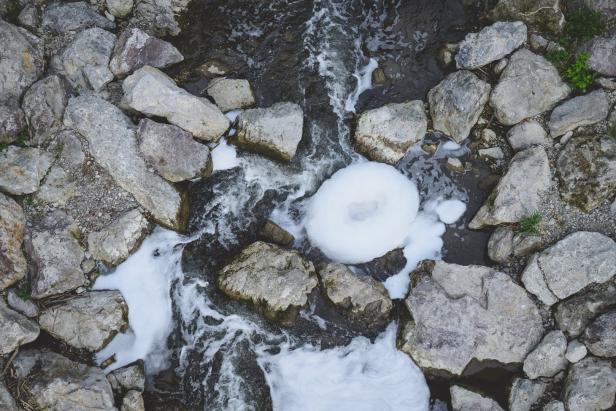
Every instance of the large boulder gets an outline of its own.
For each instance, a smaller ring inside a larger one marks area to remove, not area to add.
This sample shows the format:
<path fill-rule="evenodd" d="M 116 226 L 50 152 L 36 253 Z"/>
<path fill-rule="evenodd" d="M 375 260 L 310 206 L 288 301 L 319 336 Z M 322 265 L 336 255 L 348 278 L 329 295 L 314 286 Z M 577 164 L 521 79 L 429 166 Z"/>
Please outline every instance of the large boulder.
<path fill-rule="evenodd" d="M 568 363 L 565 357 L 565 353 L 567 349 L 567 340 L 563 332 L 559 330 L 548 332 L 536 348 L 528 355 L 524 361 L 523 370 L 529 378 L 534 379 L 541 377 L 552 377 L 567 367 Z"/>
<path fill-rule="evenodd" d="M 608 281 L 616 275 L 616 242 L 601 233 L 580 231 L 569 235 L 544 251 L 533 255 L 522 274 L 522 280 L 527 290 L 534 294 L 545 304 L 549 306 L 580 291 L 591 284 L 599 284 Z"/>
<path fill-rule="evenodd" d="M 65 85 L 62 79 L 56 75 L 50 75 L 33 84 L 24 95 L 22 106 L 24 112 L 32 134 L 32 140 L 35 145 L 40 145 L 46 142 L 48 138 L 62 127 L 62 119 L 66 105 L 68 100 Z"/>
<path fill-rule="evenodd" d="M 97 162 L 111 175 L 118 185 L 133 195 L 136 200 L 160 223 L 171 228 L 182 229 L 186 222 L 187 209 L 181 196 L 176 189 L 163 179 L 149 170 L 144 159 L 140 156 L 135 135 L 135 127 L 128 117 L 119 109 L 108 102 L 98 97 L 90 95 L 84 95 L 70 100 L 65 112 L 64 123 L 67 127 L 72 127 L 87 139 L 90 151 Z"/>
<path fill-rule="evenodd" d="M 244 79 L 214 78 L 208 85 L 207 90 L 208 95 L 213 98 L 215 103 L 221 110 L 225 112 L 238 109 L 243 109 L 255 105 L 255 97 L 249 82 Z"/>
<path fill-rule="evenodd" d="M 20 346 L 34 341 L 38 336 L 40 331 L 38 326 L 35 322 L 20 314 L 8 308 L 5 303 L 3 298 L 0 298 L 0 328 L 2 331 L 0 334 L 0 355 L 5 355 L 11 353 Z"/>
<path fill-rule="evenodd" d="M 237 118 L 237 133 L 231 141 L 240 147 L 251 151 L 261 153 L 282 161 L 290 161 L 294 156 L 303 133 L 303 111 L 299 105 L 288 102 L 274 104 L 267 108 L 248 109 L 241 112 Z"/>
<path fill-rule="evenodd" d="M 123 83 L 124 98 L 123 102 L 131 108 L 149 116 L 157 116 L 166 118 L 169 122 L 190 132 L 196 137 L 206 141 L 217 141 L 229 126 L 229 121 L 217 107 L 206 99 L 197 97 L 178 87 L 172 79 L 159 70 L 149 66 L 144 66 L 125 79 Z"/>
<path fill-rule="evenodd" d="M 534 145 L 540 145 L 546 147 L 552 146 L 552 140 L 548 138 L 546 131 L 538 121 L 534 120 L 525 120 L 510 129 L 507 134 L 507 138 L 514 151 L 519 151 L 530 147 Z"/>
<path fill-rule="evenodd" d="M 459 143 L 466 139 L 479 117 L 489 97 L 491 87 L 487 82 L 483 81 L 470 71 L 462 70 L 451 74 L 429 91 L 428 96 L 431 117 L 433 122 L 433 128 L 446 134 Z"/>
<path fill-rule="evenodd" d="M 450 387 L 451 403 L 453 411 L 503 411 L 502 407 L 494 400 L 457 385 Z"/>
<path fill-rule="evenodd" d="M 400 348 L 411 356 L 418 366 L 431 372 L 442 371 L 455 375 L 461 375 L 467 366 L 475 359 L 480 361 L 493 360 L 506 364 L 521 362 L 542 337 L 544 328 L 538 309 L 524 289 L 513 282 L 506 274 L 481 266 L 463 266 L 437 261 L 430 276 L 423 276 L 410 291 L 405 303 L 412 317 L 403 330 Z"/>
<path fill-rule="evenodd" d="M 594 39 L 588 46 L 590 55 L 587 64 L 589 68 L 603 75 L 609 76 L 611 77 L 616 76 L 616 35 L 611 35 L 613 36 L 599 37 Z"/>
<path fill-rule="evenodd" d="M 535 146 L 516 153 L 512 159 L 506 174 L 502 177 L 484 205 L 479 210 L 469 224 L 469 228 L 476 229 L 489 225 L 495 225 L 518 222 L 525 217 L 538 211 L 543 197 L 551 185 L 551 175 L 548 157 L 544 148 L 540 146 Z"/>
<path fill-rule="evenodd" d="M 606 92 L 602 90 L 598 90 L 585 95 L 573 98 L 560 105 L 553 110 L 548 124 L 552 137 L 560 136 L 581 126 L 591 125 L 607 119 L 609 108 L 609 102 Z"/>
<path fill-rule="evenodd" d="M 10 194 L 19 195 L 35 193 L 38 190 L 40 183 L 50 166 L 53 158 L 51 154 L 41 149 L 35 148 L 24 148 L 16 146 L 10 146 L 0 153 L 0 190 Z"/>
<path fill-rule="evenodd" d="M 560 6 L 562 0 L 500 0 L 493 9 L 489 13 L 487 17 L 494 21 L 503 20 L 522 20 L 530 25 L 541 28 L 545 28 L 553 32 L 558 33 L 563 29 L 565 22 L 565 18 Z"/>
<path fill-rule="evenodd" d="M 286 325 L 293 324 L 300 309 L 306 305 L 309 295 L 318 283 L 315 270 L 313 264 L 302 257 L 298 252 L 285 250 L 277 246 L 259 241 L 252 244 L 243 250 L 238 257 L 222 269 L 218 276 L 218 286 L 226 294 L 232 298 L 252 303 L 258 311 L 271 320 L 277 320 Z"/>
<path fill-rule="evenodd" d="M 27 270 L 27 263 L 21 248 L 24 235 L 25 216 L 20 205 L 12 199 L 4 194 L 0 193 L 0 292 L 25 277 Z"/>
<path fill-rule="evenodd" d="M 567 409 L 571 411 L 585 411 L 606 410 L 610 409 L 614 404 L 616 392 L 616 368 L 607 360 L 598 359 L 593 357 L 587 357 L 571 366 L 565 383 L 564 398 Z"/>
<path fill-rule="evenodd" d="M 590 352 L 596 356 L 603 357 L 616 357 L 616 311 L 610 311 L 596 318 L 585 330 L 583 339 L 584 343 Z"/>
<path fill-rule="evenodd" d="M 498 83 L 493 90 L 490 99 L 490 104 L 494 109 L 496 118 L 504 125 L 514 125 L 527 118 L 532 117 L 550 109 L 557 103 L 567 97 L 570 92 L 570 88 L 562 80 L 556 68 L 542 56 L 535 54 L 523 48 L 512 55 L 507 66 L 503 71 Z"/>
<path fill-rule="evenodd" d="M 501 59 L 514 51 L 527 41 L 527 29 L 525 24 L 519 20 L 515 22 L 497 22 L 490 26 L 483 28 L 480 32 L 467 34 L 464 40 L 460 43 L 458 52 L 455 58 L 458 68 L 463 69 L 475 69 Z"/>
<path fill-rule="evenodd" d="M 394 165 L 402 158 L 413 144 L 423 139 L 427 129 L 427 120 L 423 102 L 418 100 L 398 104 L 392 103 L 379 108 L 366 111 L 360 115 L 354 135 L 356 150 L 372 160 L 383 162 Z"/>
<path fill-rule="evenodd" d="M 78 32 L 88 28 L 95 27 L 111 30 L 115 29 L 115 24 L 100 14 L 98 12 L 94 6 L 84 1 L 70 2 L 65 3 L 61 2 L 49 4 L 42 13 L 41 27 L 43 31 L 54 34 L 70 32 Z"/>

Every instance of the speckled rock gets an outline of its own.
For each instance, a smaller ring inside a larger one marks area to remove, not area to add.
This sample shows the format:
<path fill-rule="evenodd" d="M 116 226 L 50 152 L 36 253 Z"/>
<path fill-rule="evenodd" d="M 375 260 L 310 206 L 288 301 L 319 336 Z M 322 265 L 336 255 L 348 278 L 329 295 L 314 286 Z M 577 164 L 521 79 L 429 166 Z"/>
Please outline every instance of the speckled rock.
<path fill-rule="evenodd" d="M 25 130 L 26 126 L 27 126 L 24 114 L 21 108 L 17 107 L 10 103 L 5 104 L 0 104 L 0 144 L 8 144 L 16 141 Z"/>
<path fill-rule="evenodd" d="M 508 400 L 509 404 L 509 411 L 530 411 L 545 393 L 548 387 L 546 383 L 540 380 L 532 380 L 520 378 L 516 378 L 514 381 L 510 391 Z"/>
<path fill-rule="evenodd" d="M 598 37 L 591 42 L 589 46 L 589 52 L 590 56 L 587 62 L 589 68 L 603 75 L 612 77 L 616 76 L 616 35 L 612 35 L 612 36 Z"/>
<path fill-rule="evenodd" d="M 145 31 L 150 32 L 159 37 L 170 35 L 175 36 L 181 32 L 180 22 L 178 21 L 179 15 L 188 8 L 189 0 L 141 0 L 136 3 L 133 12 L 133 16 L 130 21 L 131 25 L 139 27 Z"/>
<path fill-rule="evenodd" d="M 607 95 L 604 90 L 598 90 L 582 96 L 573 98 L 558 106 L 552 112 L 548 124 L 552 137 L 560 136 L 581 126 L 585 126 L 594 124 L 604 120 L 608 117 L 609 103 Z"/>
<path fill-rule="evenodd" d="M 587 356 L 587 349 L 585 345 L 577 340 L 573 340 L 568 344 L 566 352 L 565 357 L 569 362 L 574 363 L 578 362 Z"/>
<path fill-rule="evenodd" d="M 616 357 L 616 310 L 614 310 L 598 316 L 586 329 L 582 340 L 590 352 L 596 356 L 603 357 Z"/>
<path fill-rule="evenodd" d="M 140 392 L 133 390 L 126 392 L 122 402 L 121 411 L 145 411 L 145 407 L 143 398 Z"/>
<path fill-rule="evenodd" d="M 537 347 L 528 355 L 524 361 L 523 370 L 529 378 L 534 379 L 541 377 L 552 377 L 567 367 L 568 363 L 564 356 L 567 349 L 567 339 L 560 329 L 547 333 Z"/>
<path fill-rule="evenodd" d="M 488 255 L 492 261 L 502 263 L 507 261 L 513 255 L 513 248 L 514 230 L 508 227 L 497 227 L 490 237 L 487 245 Z"/>
<path fill-rule="evenodd" d="M 211 96 L 218 107 L 224 112 L 237 109 L 243 109 L 255 105 L 255 97 L 249 82 L 243 79 L 215 78 L 208 84 L 207 93 Z"/>
<path fill-rule="evenodd" d="M 47 6 L 43 13 L 41 26 L 43 31 L 53 33 L 78 32 L 88 28 L 95 27 L 111 30 L 115 28 L 115 24 L 97 12 L 95 7 L 84 1 L 60 3 L 53 3 Z"/>
<path fill-rule="evenodd" d="M 38 336 L 40 331 L 38 326 L 35 322 L 16 312 L 8 308 L 5 303 L 3 298 L 0 298 L 0 328 L 2 331 L 0 334 L 0 355 L 4 355 L 9 354 L 20 346 L 34 341 Z"/>
<path fill-rule="evenodd" d="M 495 401 L 489 398 L 457 385 L 453 385 L 450 390 L 452 409 L 455 411 L 503 411 L 502 407 Z"/>
<path fill-rule="evenodd" d="M 616 392 L 616 368 L 607 360 L 599 359 L 592 357 L 587 357 L 571 366 L 565 383 L 564 398 L 567 409 L 571 411 L 583 411 L 606 410 L 611 408 L 614 404 Z"/>
<path fill-rule="evenodd" d="M 527 39 L 527 27 L 522 21 L 510 22 L 499 21 L 482 29 L 479 33 L 468 33 L 465 38 L 460 44 L 458 52 L 455 57 L 458 69 L 475 69 L 499 60 L 508 55 L 521 46 Z"/>
<path fill-rule="evenodd" d="M 115 370 L 107 374 L 107 378 L 115 391 L 121 392 L 124 391 L 135 390 L 139 392 L 143 392 L 145 385 L 145 377 L 144 364 L 142 360 L 138 360 L 137 362 Z"/>
<path fill-rule="evenodd" d="M 117 18 L 124 18 L 128 16 L 131 12 L 133 8 L 134 4 L 133 0 L 106 0 L 105 2 L 108 12 L 113 16 Z"/>
<path fill-rule="evenodd" d="M 0 191 L 16 195 L 31 194 L 38 190 L 40 183 L 50 166 L 52 161 L 52 155 L 46 151 L 36 148 L 11 146 L 0 152 Z"/>
<path fill-rule="evenodd" d="M 21 206 L 11 198 L 1 193 L 0 194 L 0 291 L 5 289 L 25 277 L 27 270 L 27 263 L 21 247 L 23 242 L 24 235 L 25 217 Z"/>

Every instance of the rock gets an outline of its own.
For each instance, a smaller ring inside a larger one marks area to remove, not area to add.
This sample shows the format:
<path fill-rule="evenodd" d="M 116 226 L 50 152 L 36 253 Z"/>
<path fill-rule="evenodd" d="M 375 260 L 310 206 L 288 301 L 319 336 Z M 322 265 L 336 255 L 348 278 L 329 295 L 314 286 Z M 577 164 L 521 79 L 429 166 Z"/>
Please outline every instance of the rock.
<path fill-rule="evenodd" d="M 145 411 L 145 408 L 143 398 L 140 392 L 132 390 L 127 392 L 122 401 L 121 411 Z"/>
<path fill-rule="evenodd" d="M 488 99 L 491 88 L 489 84 L 481 80 L 475 75 L 469 71 L 460 70 L 451 74 L 429 91 L 428 98 L 434 130 L 441 131 L 451 137 L 458 144 L 467 138 L 472 128 L 477 121 Z"/>
<path fill-rule="evenodd" d="M 0 153 L 0 190 L 10 194 L 19 195 L 30 194 L 38 190 L 40 182 L 45 175 L 51 164 L 52 160 L 52 155 L 38 148 L 25 148 L 14 146 L 10 146 Z"/>
<path fill-rule="evenodd" d="M 181 196 L 170 184 L 154 173 L 149 171 L 144 160 L 140 157 L 135 134 L 134 126 L 128 117 L 119 109 L 103 99 L 89 95 L 71 99 L 65 112 L 64 121 L 65 126 L 73 128 L 86 138 L 92 155 L 103 168 L 108 171 L 119 186 L 131 193 L 140 204 L 161 224 L 176 229 L 182 229 L 186 222 L 186 216 L 187 210 Z"/>
<path fill-rule="evenodd" d="M 543 407 L 542 411 L 565 411 L 565 409 L 564 404 L 560 401 L 555 400 L 551 401 Z"/>
<path fill-rule="evenodd" d="M 286 247 L 292 246 L 295 240 L 294 236 L 290 233 L 272 221 L 268 219 L 265 224 L 260 234 L 263 239 L 270 242 Z"/>
<path fill-rule="evenodd" d="M 197 97 L 176 86 L 173 80 L 160 71 L 152 67 L 146 66 L 139 69 L 123 81 L 124 103 L 133 109 L 147 115 L 152 115 L 166 118 L 169 122 L 190 132 L 196 137 L 206 141 L 217 141 L 220 137 L 229 127 L 229 121 L 220 110 L 206 99 Z"/>
<path fill-rule="evenodd" d="M 23 112 L 19 107 L 15 107 L 9 104 L 5 105 L 0 103 L 0 144 L 8 144 L 16 141 L 19 137 L 26 127 L 26 123 Z"/>
<path fill-rule="evenodd" d="M 616 139 L 606 136 L 588 136 L 572 138 L 565 146 L 556 162 L 559 179 L 561 184 L 560 190 L 561 198 L 585 211 L 589 212 L 611 200 L 616 193 Z"/>
<path fill-rule="evenodd" d="M 148 119 L 143 119 L 139 124 L 137 132 L 140 150 L 146 161 L 150 165 L 165 179 L 172 182 L 178 182 L 208 176 L 212 173 L 212 162 L 209 148 L 205 145 L 195 141 L 191 134 L 173 125 L 157 123 Z"/>
<path fill-rule="evenodd" d="M 39 312 L 38 306 L 28 299 L 24 299 L 17 295 L 14 289 L 10 289 L 7 294 L 7 301 L 9 306 L 14 310 L 24 315 L 29 318 L 33 318 L 38 316 Z"/>
<path fill-rule="evenodd" d="M 494 74 L 499 75 L 500 75 L 507 65 L 509 60 L 507 58 L 503 58 L 496 64 L 494 66 L 493 70 Z"/>
<path fill-rule="evenodd" d="M 565 357 L 569 362 L 574 363 L 578 362 L 587 356 L 587 349 L 585 345 L 575 339 L 568 344 L 566 352 Z"/>
<path fill-rule="evenodd" d="M 502 407 L 495 401 L 490 398 L 486 397 L 457 385 L 453 385 L 450 389 L 452 409 L 455 411 L 503 411 Z"/>
<path fill-rule="evenodd" d="M 226 76 L 232 70 L 222 62 L 217 60 L 210 60 L 197 68 L 197 72 L 202 75 L 208 78 L 213 78 L 222 76 Z"/>
<path fill-rule="evenodd" d="M 613 36 L 599 37 L 595 38 L 589 45 L 589 53 L 590 55 L 587 64 L 590 69 L 606 76 L 612 77 L 616 76 L 616 35 L 611 35 Z"/>
<path fill-rule="evenodd" d="M 449 170 L 459 173 L 463 173 L 465 170 L 464 165 L 461 160 L 458 159 L 458 158 L 451 157 L 447 158 L 447 162 L 446 165 Z"/>
<path fill-rule="evenodd" d="M 540 145 L 546 147 L 552 147 L 552 142 L 548 137 L 546 132 L 539 122 L 535 120 L 525 120 L 510 129 L 507 134 L 507 138 L 514 151 L 519 151 L 530 147 L 534 145 Z"/>
<path fill-rule="evenodd" d="M 20 410 L 17 406 L 15 401 L 8 389 L 4 383 L 4 381 L 0 380 L 0 409 L 7 411 L 18 411 Z"/>
<path fill-rule="evenodd" d="M 559 33 L 563 29 L 565 22 L 565 18 L 560 6 L 560 0 L 500 0 L 492 10 L 488 14 L 488 18 L 493 21 L 504 20 L 521 20 L 535 27 L 543 27 L 555 33 Z"/>
<path fill-rule="evenodd" d="M 393 304 L 383 283 L 377 281 L 367 275 L 358 275 L 354 273 L 344 265 L 335 263 L 330 263 L 318 271 L 328 299 L 347 314 L 350 319 L 365 327 L 383 325 L 388 321 Z"/>
<path fill-rule="evenodd" d="M 511 53 L 527 41 L 527 27 L 522 21 L 508 22 L 499 21 L 490 26 L 483 28 L 480 32 L 467 34 L 465 38 L 460 44 L 459 50 L 455 57 L 458 69 L 476 69 L 501 59 Z"/>
<path fill-rule="evenodd" d="M 593 10 L 603 14 L 605 18 L 610 19 L 616 17 L 616 5 L 610 0 L 583 0 L 584 5 Z"/>
<path fill-rule="evenodd" d="M 48 138 L 62 127 L 62 119 L 67 102 L 67 91 L 63 82 L 59 76 L 55 75 L 51 75 L 33 84 L 25 94 L 23 100 L 22 107 L 32 133 L 32 140 L 35 145 L 41 145 L 46 142 Z"/>
<path fill-rule="evenodd" d="M 128 327 L 128 308 L 120 291 L 94 291 L 81 294 L 59 305 L 48 308 L 42 311 L 39 318 L 39 323 L 42 328 L 54 337 L 77 349 L 83 349 L 94 352 L 103 348 L 114 336 Z"/>
<path fill-rule="evenodd" d="M 599 233 L 581 231 L 569 235 L 549 248 L 532 256 L 522 275 L 522 280 L 527 290 L 534 294 L 545 304 L 550 306 L 559 300 L 566 298 L 578 292 L 591 284 L 598 284 L 606 282 L 616 275 L 616 243 L 608 237 Z"/>
<path fill-rule="evenodd" d="M 508 227 L 497 227 L 489 238 L 488 245 L 488 255 L 491 260 L 499 263 L 503 263 L 509 260 L 513 253 L 513 247 L 514 231 Z"/>
<path fill-rule="evenodd" d="M 514 236 L 513 243 L 513 255 L 516 257 L 522 257 L 527 255 L 540 249 L 543 244 L 542 236 L 536 235 L 531 235 L 523 233 L 518 233 Z"/>
<path fill-rule="evenodd" d="M 147 32 L 151 32 L 160 37 L 169 35 L 174 36 L 178 35 L 181 31 L 180 25 L 178 21 L 178 17 L 188 6 L 190 0 L 140 0 L 134 9 L 131 24 L 140 28 Z"/>
<path fill-rule="evenodd" d="M 308 296 L 318 283 L 315 271 L 312 263 L 304 259 L 298 252 L 285 250 L 274 245 L 258 241 L 245 248 L 232 262 L 223 268 L 218 277 L 218 286 L 228 297 L 253 303 L 257 310 L 271 320 L 279 320 L 285 325 L 293 324 L 300 308 L 307 303 Z"/>
<path fill-rule="evenodd" d="M 108 226 L 97 232 L 91 232 L 88 236 L 88 249 L 94 258 L 111 265 L 117 265 L 127 258 L 133 250 L 137 248 L 149 229 L 149 224 L 137 208 L 128 212 L 115 221 L 112 225 Z"/>
<path fill-rule="evenodd" d="M 113 393 L 111 387 L 106 379 L 103 371 L 97 367 L 92 367 L 72 361 L 62 355 L 49 351 L 28 349 L 19 353 L 15 359 L 13 364 L 19 379 L 28 378 L 28 385 L 34 404 L 41 409 L 50 410 L 82 410 L 115 411 Z"/>
<path fill-rule="evenodd" d="M 585 330 L 583 339 L 584 343 L 590 352 L 596 356 L 603 357 L 616 357 L 616 311 L 611 311 L 597 317 Z"/>
<path fill-rule="evenodd" d="M 247 80 L 240 79 L 214 78 L 209 84 L 207 88 L 207 93 L 211 96 L 218 107 L 224 112 L 237 109 L 243 109 L 255 105 L 255 98 L 251 86 Z"/>
<path fill-rule="evenodd" d="M 134 4 L 132 0 L 106 0 L 105 2 L 108 10 L 111 15 L 117 18 L 124 18 L 128 16 L 131 12 Z"/>
<path fill-rule="evenodd" d="M 138 28 L 131 28 L 122 32 L 115 45 L 109 67 L 114 74 L 119 77 L 123 77 L 144 66 L 150 66 L 162 69 L 184 60 L 182 54 L 170 43 L 149 35 Z"/>
<path fill-rule="evenodd" d="M 123 391 L 135 390 L 139 392 L 143 392 L 145 385 L 145 374 L 143 360 L 136 361 L 137 362 L 115 370 L 108 374 L 107 373 L 107 378 L 115 391 Z"/>
<path fill-rule="evenodd" d="M 354 137 L 357 150 L 372 160 L 384 162 L 392 165 L 401 160 L 413 144 L 423 139 L 427 129 L 427 120 L 423 102 L 418 100 L 398 104 L 392 103 L 379 108 L 366 111 L 360 115 Z"/>
<path fill-rule="evenodd" d="M 564 396 L 565 403 L 568 410 L 584 411 L 589 410 L 607 410 L 613 406 L 616 392 L 616 370 L 608 360 L 599 359 L 592 357 L 588 357 L 571 366 L 565 383 Z"/>
<path fill-rule="evenodd" d="M 78 32 L 88 28 L 96 27 L 109 30 L 115 29 L 115 24 L 99 14 L 95 7 L 84 1 L 79 2 L 59 3 L 53 3 L 47 6 L 43 12 L 41 28 L 44 32 L 55 33 Z"/>
<path fill-rule="evenodd" d="M 509 63 L 501 75 L 498 83 L 491 93 L 490 104 L 494 109 L 495 115 L 499 122 L 505 125 L 514 125 L 527 118 L 532 117 L 550 109 L 557 103 L 567 97 L 570 92 L 570 88 L 562 80 L 556 68 L 543 57 L 522 48 L 511 56 Z"/>
<path fill-rule="evenodd" d="M 25 217 L 22 209 L 20 205 L 12 199 L 4 194 L 0 193 L 0 292 L 25 277 L 27 270 L 27 263 L 21 248 L 24 234 Z"/>
<path fill-rule="evenodd" d="M 27 29 L 32 31 L 36 31 L 40 25 L 41 21 L 39 12 L 36 6 L 32 5 L 27 5 L 22 9 L 17 18 L 19 25 Z"/>
<path fill-rule="evenodd" d="M 244 149 L 264 154 L 273 158 L 284 161 L 290 161 L 294 156 L 303 133 L 303 111 L 299 105 L 287 102 L 281 102 L 266 108 L 249 109 L 241 112 L 237 118 L 237 133 L 231 142 Z"/>
<path fill-rule="evenodd" d="M 547 333 L 537 347 L 528 355 L 524 361 L 523 370 L 529 378 L 534 379 L 541 377 L 552 377 L 567 367 L 568 363 L 564 356 L 567 349 L 567 339 L 560 329 Z"/>
<path fill-rule="evenodd" d="M 611 90 L 611 91 L 616 90 L 616 82 L 614 79 L 610 78 L 602 77 L 600 77 L 596 79 L 595 83 L 604 88 L 604 89 Z"/>
<path fill-rule="evenodd" d="M 81 92 L 88 89 L 99 91 L 108 83 L 114 79 L 113 74 L 108 67 L 109 62 L 114 46 L 116 38 L 114 34 L 102 29 L 95 27 L 84 30 L 78 33 L 70 44 L 58 55 L 53 57 L 51 61 L 51 66 L 59 73 L 63 75 L 72 86 Z"/>
<path fill-rule="evenodd" d="M 2 333 L 0 333 L 0 355 L 4 355 L 9 354 L 20 346 L 31 342 L 37 339 L 40 331 L 38 325 L 33 321 L 7 307 L 2 298 L 0 298 L 0 329 L 2 329 Z"/>
<path fill-rule="evenodd" d="M 552 113 L 548 125 L 552 137 L 560 136 L 581 126 L 591 125 L 606 119 L 608 114 L 609 106 L 607 95 L 604 90 L 598 90 L 582 96 L 576 97 L 569 100 L 555 108 Z"/>
<path fill-rule="evenodd" d="M 540 204 L 544 195 L 551 186 L 551 176 L 549 162 L 545 149 L 539 145 L 516 153 L 512 159 L 507 172 L 501 179 L 486 202 L 479 210 L 467 227 L 477 229 L 489 225 L 495 225 L 518 222 L 525 217 L 539 211 Z"/>
<path fill-rule="evenodd" d="M 494 360 L 505 364 L 522 362 L 528 353 L 539 341 L 543 333 L 542 319 L 537 308 L 523 288 L 515 284 L 507 275 L 482 266 L 462 266 L 436 261 L 430 277 L 426 276 L 418 280 L 405 301 L 413 320 L 405 326 L 401 338 L 400 349 L 409 354 L 424 371 L 436 372 L 440 370 L 459 376 L 474 358 L 479 361 Z"/>
<path fill-rule="evenodd" d="M 492 147 L 488 148 L 480 149 L 478 151 L 479 156 L 482 157 L 488 158 L 494 160 L 501 160 L 504 158 L 504 154 L 501 148 L 499 147 Z"/>
<path fill-rule="evenodd" d="M 509 405 L 509 411 L 529 411 L 533 409 L 533 405 L 537 403 L 544 394 L 548 385 L 540 380 L 533 381 L 528 379 L 516 378 L 511 388 L 508 399 Z"/>

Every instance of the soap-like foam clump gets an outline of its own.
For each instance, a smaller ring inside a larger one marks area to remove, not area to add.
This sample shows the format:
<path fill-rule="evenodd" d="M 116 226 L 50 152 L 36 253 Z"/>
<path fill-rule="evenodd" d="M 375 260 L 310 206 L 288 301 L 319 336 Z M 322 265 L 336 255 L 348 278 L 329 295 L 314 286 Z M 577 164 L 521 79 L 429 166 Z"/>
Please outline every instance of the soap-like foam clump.
<path fill-rule="evenodd" d="M 237 157 L 237 152 L 234 146 L 230 145 L 223 137 L 216 147 L 212 149 L 211 153 L 212 163 L 212 169 L 214 173 L 214 171 L 225 170 L 233 168 L 239 166 L 239 161 Z"/>
<path fill-rule="evenodd" d="M 331 178 L 324 182 L 308 204 L 305 226 L 309 241 L 330 258 L 338 262 L 353 264 L 367 262 L 405 244 L 419 207 L 419 197 L 417 189 L 412 182 L 390 165 L 373 162 L 364 162 L 351 165 L 334 173 Z"/>

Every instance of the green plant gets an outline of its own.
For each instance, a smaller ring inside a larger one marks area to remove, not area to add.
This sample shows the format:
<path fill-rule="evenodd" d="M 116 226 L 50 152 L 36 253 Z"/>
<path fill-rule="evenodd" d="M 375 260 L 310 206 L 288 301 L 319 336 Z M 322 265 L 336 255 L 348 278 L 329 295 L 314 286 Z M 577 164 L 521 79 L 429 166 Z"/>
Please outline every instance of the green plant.
<path fill-rule="evenodd" d="M 602 33 L 604 28 L 600 13 L 585 7 L 584 7 L 567 14 L 564 32 L 568 40 L 576 42 L 585 42 Z"/>
<path fill-rule="evenodd" d="M 527 234 L 538 234 L 538 227 L 540 223 L 543 219 L 543 217 L 541 213 L 536 212 L 526 217 L 519 221 L 518 231 Z"/>
<path fill-rule="evenodd" d="M 565 70 L 565 76 L 569 83 L 576 89 L 584 91 L 592 84 L 596 77 L 596 76 L 590 69 L 587 64 L 590 55 L 586 52 L 579 54 L 573 63 Z"/>
<path fill-rule="evenodd" d="M 17 289 L 16 288 L 16 292 L 17 296 L 24 300 L 30 300 L 31 298 L 31 288 L 30 284 L 26 282 L 22 286 Z"/>
<path fill-rule="evenodd" d="M 558 50 L 554 50 L 550 51 L 546 54 L 546 58 L 551 62 L 558 68 L 562 70 L 571 58 L 570 53 L 565 49 L 560 49 Z"/>

